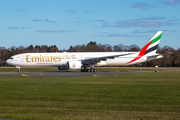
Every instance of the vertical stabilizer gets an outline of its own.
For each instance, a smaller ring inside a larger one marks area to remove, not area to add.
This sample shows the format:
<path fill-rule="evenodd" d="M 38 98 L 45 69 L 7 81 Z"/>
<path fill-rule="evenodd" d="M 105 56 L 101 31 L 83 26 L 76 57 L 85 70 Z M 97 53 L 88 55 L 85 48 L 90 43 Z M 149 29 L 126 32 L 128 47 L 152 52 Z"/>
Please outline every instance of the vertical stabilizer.
<path fill-rule="evenodd" d="M 159 43 L 161 39 L 161 37 L 163 33 L 163 31 L 158 31 L 154 36 L 149 42 L 150 43 L 144 54 L 146 55 L 147 54 L 155 54 L 157 50 Z"/>
<path fill-rule="evenodd" d="M 161 37 L 163 33 L 163 31 L 158 31 L 150 41 L 142 48 L 137 57 L 132 60 L 126 64 L 128 64 L 131 63 L 139 59 L 145 55 L 146 55 L 146 56 L 155 54 L 157 50 L 159 43 L 161 39 Z"/>

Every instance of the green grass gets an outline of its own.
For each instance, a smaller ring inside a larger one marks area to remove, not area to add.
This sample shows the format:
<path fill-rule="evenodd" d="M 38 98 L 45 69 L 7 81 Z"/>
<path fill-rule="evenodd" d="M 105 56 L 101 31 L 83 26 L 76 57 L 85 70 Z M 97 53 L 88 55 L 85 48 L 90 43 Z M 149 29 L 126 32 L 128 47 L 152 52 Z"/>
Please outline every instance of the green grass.
<path fill-rule="evenodd" d="M 31 120 L 33 119 L 38 120 L 40 119 L 45 120 L 52 120 L 71 119 L 75 120 L 96 119 L 105 119 L 109 120 L 116 119 L 179 119 L 180 117 L 180 72 L 161 72 L 157 73 L 153 72 L 149 72 L 147 73 L 136 73 L 131 75 L 113 76 L 82 77 L 73 77 L 69 78 L 55 77 L 0 77 L 0 118 L 28 119 Z"/>

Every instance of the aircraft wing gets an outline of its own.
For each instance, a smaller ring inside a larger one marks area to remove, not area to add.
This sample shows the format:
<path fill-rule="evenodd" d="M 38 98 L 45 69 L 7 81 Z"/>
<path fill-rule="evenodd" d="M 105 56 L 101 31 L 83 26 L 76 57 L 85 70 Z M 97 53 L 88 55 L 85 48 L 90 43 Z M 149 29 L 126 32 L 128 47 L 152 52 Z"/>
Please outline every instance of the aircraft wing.
<path fill-rule="evenodd" d="M 116 57 L 124 56 L 134 54 L 136 53 L 127 53 L 125 54 L 114 55 L 108 56 L 99 57 L 91 58 L 84 59 L 83 58 L 82 63 L 94 63 L 97 64 L 95 63 L 102 61 L 100 60 L 114 59 Z"/>

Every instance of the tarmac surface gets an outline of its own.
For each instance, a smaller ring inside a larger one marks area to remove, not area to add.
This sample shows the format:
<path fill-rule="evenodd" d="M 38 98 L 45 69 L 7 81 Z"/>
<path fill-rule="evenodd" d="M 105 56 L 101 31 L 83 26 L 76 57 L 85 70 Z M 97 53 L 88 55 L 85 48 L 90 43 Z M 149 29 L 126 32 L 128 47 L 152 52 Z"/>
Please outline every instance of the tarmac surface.
<path fill-rule="evenodd" d="M 122 72 L 22 72 L 20 73 L 16 72 L 18 73 L 14 72 L 2 72 L 1 71 L 0 76 L 17 77 L 79 77 L 94 76 L 111 76 L 126 75 L 131 75 L 128 73 L 132 73 L 133 72 L 128 72 L 124 71 Z"/>
<path fill-rule="evenodd" d="M 180 67 L 169 67 L 165 68 L 163 67 L 159 68 L 149 67 L 139 68 L 141 69 L 150 70 L 152 71 L 142 71 L 140 70 L 139 72 L 137 68 L 138 67 L 124 67 L 124 69 L 136 69 L 137 71 L 121 71 L 117 72 L 119 71 L 111 72 L 78 72 L 66 71 L 62 72 L 64 71 L 50 72 L 19 72 L 21 73 L 15 72 L 0 72 L 0 76 L 17 77 L 78 77 L 95 76 L 112 76 L 127 75 L 131 75 L 132 73 L 143 72 L 167 72 L 176 71 L 180 71 Z M 122 66 L 121 68 L 123 68 Z"/>

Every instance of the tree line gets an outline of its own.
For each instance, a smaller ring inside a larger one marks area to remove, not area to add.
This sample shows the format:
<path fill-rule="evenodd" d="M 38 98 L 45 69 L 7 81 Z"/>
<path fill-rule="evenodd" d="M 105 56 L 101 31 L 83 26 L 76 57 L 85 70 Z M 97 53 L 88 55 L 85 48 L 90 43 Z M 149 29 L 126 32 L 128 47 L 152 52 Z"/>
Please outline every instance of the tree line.
<path fill-rule="evenodd" d="M 135 51 L 133 52 L 140 51 L 141 49 L 141 48 L 135 44 L 127 46 L 127 45 L 120 44 L 112 46 L 108 44 L 98 44 L 94 41 L 95 42 L 90 41 L 89 43 L 85 45 L 85 44 L 82 45 L 70 46 L 69 49 L 57 49 L 59 48 L 55 45 L 50 46 L 44 45 L 37 45 L 35 46 L 31 45 L 27 47 L 20 46 L 18 47 L 13 46 L 7 49 L 3 47 L 0 47 L 0 65 L 2 66 L 6 66 L 6 65 L 5 61 L 10 57 L 17 54 L 23 53 L 27 53 L 46 52 L 120 52 Z M 162 67 L 179 67 L 180 65 L 180 48 L 176 49 L 173 48 L 169 46 L 166 46 L 162 47 L 158 47 L 158 48 L 157 52 L 165 55 L 164 56 L 162 59 L 154 60 L 140 64 L 141 65 L 135 65 L 133 66 L 151 67 L 157 66 Z M 173 54 L 168 54 L 171 52 Z"/>

